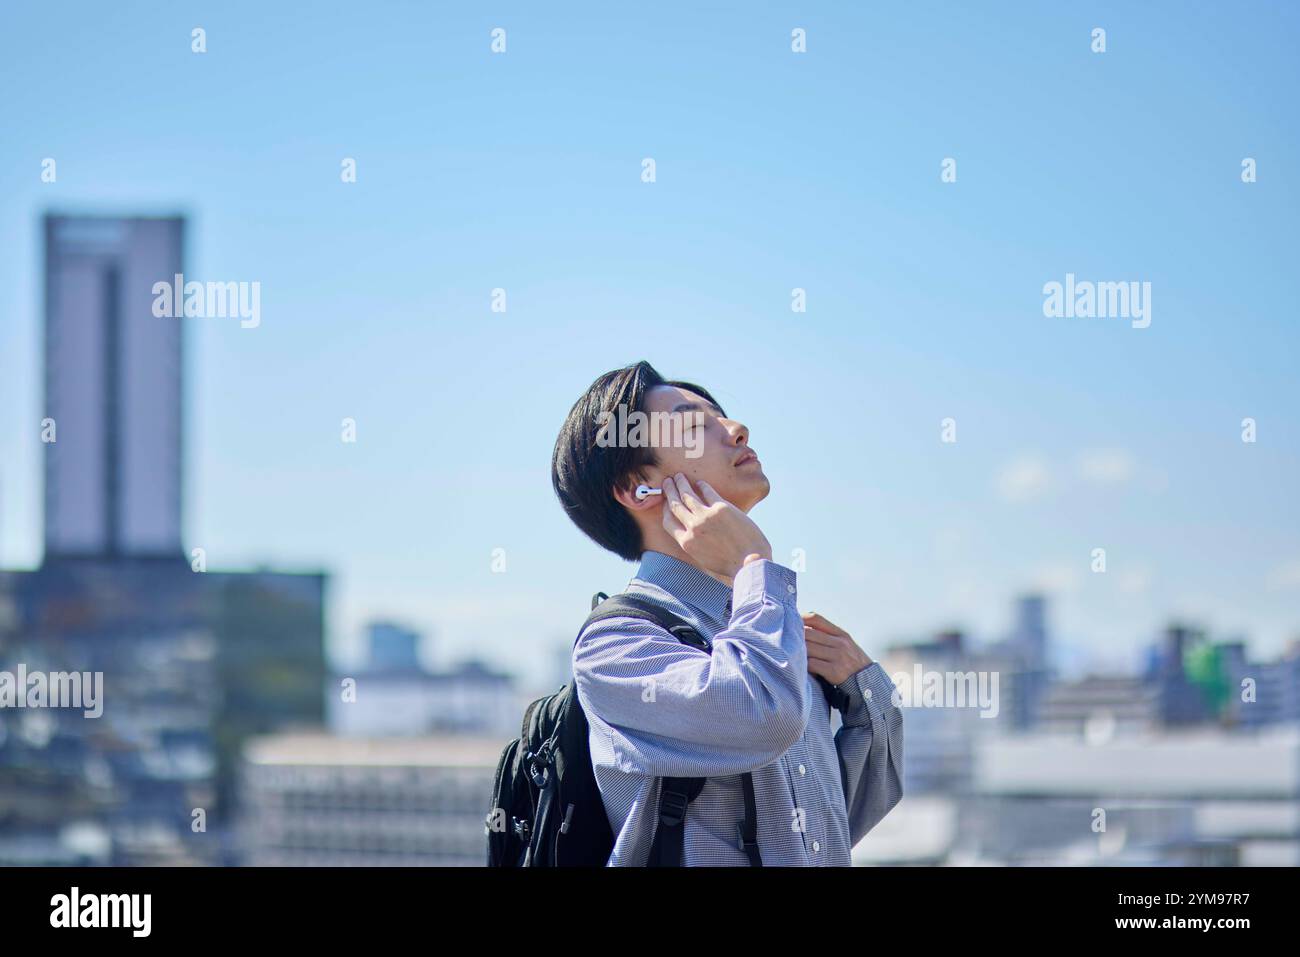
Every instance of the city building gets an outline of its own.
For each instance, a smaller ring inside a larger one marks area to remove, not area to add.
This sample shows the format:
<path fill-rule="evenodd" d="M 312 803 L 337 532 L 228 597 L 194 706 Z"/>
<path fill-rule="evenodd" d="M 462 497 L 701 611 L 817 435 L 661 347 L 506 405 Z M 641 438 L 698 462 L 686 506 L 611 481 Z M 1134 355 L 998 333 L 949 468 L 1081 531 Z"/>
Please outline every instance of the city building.
<path fill-rule="evenodd" d="M 188 561 L 182 546 L 182 322 L 153 315 L 152 287 L 182 271 L 184 220 L 176 218 L 50 216 L 45 221 L 45 552 L 39 569 L 0 572 L 0 671 L 101 673 L 102 713 L 50 708 L 0 710 L 0 863 L 175 864 L 232 863 L 234 850 L 229 838 L 238 763 L 245 738 L 290 727 L 321 727 L 323 716 L 325 575 L 206 570 L 206 560 Z"/>
<path fill-rule="evenodd" d="M 418 632 L 391 622 L 380 621 L 370 623 L 367 628 L 368 669 L 376 671 L 421 671 L 419 656 L 421 636 Z"/>
<path fill-rule="evenodd" d="M 928 641 L 890 646 L 879 659 L 882 667 L 893 679 L 901 694 L 906 688 L 910 694 L 903 700 L 906 756 L 903 766 L 905 795 L 917 796 L 935 793 L 953 794 L 964 792 L 969 785 L 973 737 L 980 732 L 979 722 L 997 719 L 981 719 L 975 707 L 924 707 L 911 693 L 911 677 L 916 671 L 945 674 L 968 671 L 975 666 L 961 632 L 947 631 Z"/>
<path fill-rule="evenodd" d="M 325 688 L 329 729 L 337 734 L 352 737 L 416 736 L 440 732 L 474 733 L 518 736 L 521 716 L 527 703 L 516 689 L 514 677 L 494 671 L 479 661 L 467 661 L 447 671 L 427 672 L 421 669 L 359 669 L 355 675 L 331 675 Z"/>
<path fill-rule="evenodd" d="M 976 744 L 971 800 L 963 809 L 958 830 L 968 851 L 986 859 L 1025 864 L 1145 863 L 1195 865 L 1300 866 L 1300 727 L 1285 726 L 1253 734 L 1212 728 L 1092 738 L 1047 734 L 981 738 Z"/>
<path fill-rule="evenodd" d="M 1276 660 L 1267 662 L 1253 662 L 1246 660 L 1244 654 L 1229 653 L 1225 666 L 1227 682 L 1233 692 L 1228 699 L 1228 711 L 1232 724 L 1248 728 L 1259 728 L 1275 724 L 1300 723 L 1300 640 L 1293 640 Z"/>
<path fill-rule="evenodd" d="M 1195 725 L 1207 720 L 1213 715 L 1204 693 L 1188 676 L 1187 661 L 1192 648 L 1206 639 L 1199 630 L 1179 624 L 1172 624 L 1165 630 L 1154 661 L 1154 666 L 1147 676 L 1155 684 L 1161 722 L 1170 727 Z"/>
<path fill-rule="evenodd" d="M 321 726 L 324 719 L 320 688 L 325 672 L 323 648 L 324 574 L 194 572 L 181 559 L 83 558 L 48 561 L 34 572 L 0 572 L 0 588 L 7 611 L 0 625 L 0 670 L 100 672 L 103 676 L 103 708 L 98 718 L 58 709 L 0 711 L 0 863 L 9 837 L 21 837 L 24 847 L 48 843 L 51 862 L 60 861 L 61 829 L 70 822 L 81 834 L 98 833 L 104 864 L 218 863 L 229 858 L 219 836 L 229 818 L 240 749 L 244 738 L 286 727 Z"/>
<path fill-rule="evenodd" d="M 185 322 L 157 319 L 152 310 L 154 282 L 170 282 L 182 269 L 185 222 L 181 217 L 150 218 L 47 215 L 44 221 L 45 255 L 45 478 L 44 519 L 45 555 L 50 558 L 76 555 L 175 556 L 181 552 L 182 436 L 182 351 Z"/>
<path fill-rule="evenodd" d="M 246 863 L 257 866 L 483 866 L 486 862 L 485 815 L 490 804 L 496 765 L 505 744 L 499 737 L 435 735 L 430 737 L 377 739 L 285 734 L 250 740 L 246 745 L 241 792 L 241 843 L 247 848 Z"/>
<path fill-rule="evenodd" d="M 1130 676 L 1089 676 L 1078 681 L 1057 683 L 1046 689 L 1039 706 L 1036 729 L 1043 732 L 1093 737 L 1115 733 L 1134 733 L 1150 731 L 1159 725 L 1159 705 L 1156 689 L 1139 678 Z"/>

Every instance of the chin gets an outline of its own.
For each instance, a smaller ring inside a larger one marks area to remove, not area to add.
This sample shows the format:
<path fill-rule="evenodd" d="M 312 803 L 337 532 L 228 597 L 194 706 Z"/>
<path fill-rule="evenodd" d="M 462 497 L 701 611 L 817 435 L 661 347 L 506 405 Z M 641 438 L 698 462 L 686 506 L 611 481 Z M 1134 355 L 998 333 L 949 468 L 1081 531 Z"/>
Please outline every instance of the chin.
<path fill-rule="evenodd" d="M 770 481 L 764 476 L 758 476 L 755 481 L 745 483 L 744 487 L 737 489 L 737 494 L 733 503 L 743 511 L 747 512 L 768 496 L 771 486 Z"/>

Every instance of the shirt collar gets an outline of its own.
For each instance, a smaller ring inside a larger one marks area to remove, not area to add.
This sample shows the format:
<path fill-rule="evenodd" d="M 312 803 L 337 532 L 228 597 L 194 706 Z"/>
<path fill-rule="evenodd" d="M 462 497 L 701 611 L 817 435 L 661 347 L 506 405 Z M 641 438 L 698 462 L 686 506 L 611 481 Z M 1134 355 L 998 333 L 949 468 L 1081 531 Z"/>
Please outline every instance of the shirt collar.
<path fill-rule="evenodd" d="M 725 623 L 730 620 L 732 589 L 694 566 L 666 554 L 653 551 L 644 551 L 635 578 L 645 582 L 657 586 L 712 620 Z"/>

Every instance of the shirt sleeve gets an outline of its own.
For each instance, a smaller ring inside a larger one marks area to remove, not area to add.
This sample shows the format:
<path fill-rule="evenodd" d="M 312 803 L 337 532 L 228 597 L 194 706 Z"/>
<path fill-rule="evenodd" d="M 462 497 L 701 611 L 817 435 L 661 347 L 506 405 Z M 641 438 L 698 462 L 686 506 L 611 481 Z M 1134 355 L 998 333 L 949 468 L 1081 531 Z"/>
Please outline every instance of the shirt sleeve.
<path fill-rule="evenodd" d="M 850 845 L 855 845 L 901 800 L 903 773 L 903 713 L 895 701 L 895 687 L 881 665 L 874 662 L 835 686 L 849 695 L 848 704 L 842 711 L 843 724 L 835 735 L 850 831 Z"/>
<path fill-rule="evenodd" d="M 605 731 L 611 744 L 608 755 L 598 756 L 593 742 L 593 760 L 610 759 L 618 770 L 645 775 L 695 777 L 727 776 L 761 768 L 776 760 L 804 735 L 810 711 L 803 623 L 796 606 L 795 572 L 763 559 L 743 567 L 734 580 L 731 623 L 712 639 L 711 652 L 688 646 L 653 622 L 629 618 L 610 618 L 592 624 L 576 643 L 573 660 L 575 689 L 592 728 Z"/>

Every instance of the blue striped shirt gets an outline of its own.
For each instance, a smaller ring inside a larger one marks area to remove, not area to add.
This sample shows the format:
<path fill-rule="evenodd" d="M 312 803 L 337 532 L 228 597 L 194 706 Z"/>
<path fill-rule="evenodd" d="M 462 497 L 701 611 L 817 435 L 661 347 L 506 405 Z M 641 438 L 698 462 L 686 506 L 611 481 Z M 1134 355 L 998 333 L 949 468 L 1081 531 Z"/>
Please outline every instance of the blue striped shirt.
<path fill-rule="evenodd" d="M 838 730 L 833 731 L 831 705 L 819 682 L 808 672 L 804 625 L 796 606 L 795 572 L 766 559 L 741 568 L 731 588 L 679 559 L 648 550 L 625 593 L 654 600 L 691 625 L 710 643 L 711 653 L 685 645 L 653 622 L 621 617 L 595 622 L 578 637 L 573 652 L 574 686 L 590 725 L 590 748 L 595 775 L 616 840 L 607 866 L 645 866 L 655 832 L 661 777 L 703 777 L 709 779 L 687 810 L 683 842 L 684 866 L 749 866 L 738 837 L 744 808 L 740 774 L 751 771 L 757 803 L 758 842 L 764 866 L 847 866 L 852 848 L 902 797 L 902 713 L 892 700 L 894 685 L 875 661 L 837 686 L 850 696 Z"/>

